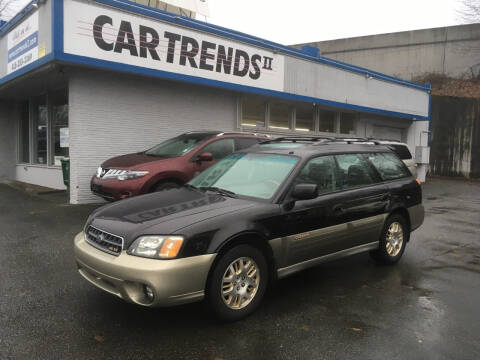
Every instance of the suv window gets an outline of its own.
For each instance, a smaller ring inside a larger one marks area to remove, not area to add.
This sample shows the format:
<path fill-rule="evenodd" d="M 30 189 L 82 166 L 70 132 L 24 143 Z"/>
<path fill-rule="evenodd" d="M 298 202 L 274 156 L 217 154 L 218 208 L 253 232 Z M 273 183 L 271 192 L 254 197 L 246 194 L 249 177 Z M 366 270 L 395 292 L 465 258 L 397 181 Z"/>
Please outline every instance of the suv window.
<path fill-rule="evenodd" d="M 260 141 L 264 141 L 254 138 L 235 138 L 235 151 L 236 151 L 248 148 L 259 143 Z"/>
<path fill-rule="evenodd" d="M 341 181 L 340 182 L 341 188 L 345 189 L 355 187 L 367 185 L 375 183 L 375 176 L 367 160 L 360 154 L 347 154 L 343 155 L 339 155 L 335 156 L 340 172 Z"/>
<path fill-rule="evenodd" d="M 146 151 L 145 152 L 146 155 L 162 157 L 168 157 L 166 158 L 182 156 L 188 153 L 194 149 L 202 143 L 213 136 L 212 133 L 191 133 L 189 134 L 184 134 L 171 139 L 169 139 L 161 143 Z"/>
<path fill-rule="evenodd" d="M 412 159 L 412 156 L 407 146 L 399 144 L 388 144 L 387 146 L 391 149 L 398 155 L 401 160 L 407 160 Z"/>
<path fill-rule="evenodd" d="M 318 194 L 334 191 L 338 188 L 336 163 L 333 156 L 322 156 L 311 160 L 306 164 L 298 176 L 295 180 L 295 184 L 305 183 L 310 184 L 316 184 L 318 187 Z"/>
<path fill-rule="evenodd" d="M 200 151 L 201 153 L 208 152 L 212 154 L 214 160 L 218 160 L 223 158 L 228 155 L 234 152 L 234 138 L 228 138 L 226 139 L 221 139 L 213 142 L 207 145 Z"/>
<path fill-rule="evenodd" d="M 395 154 L 391 153 L 378 153 L 374 154 L 369 154 L 368 158 L 380 174 L 380 175 L 383 180 L 391 180 L 411 176 L 410 172 L 403 163 Z"/>

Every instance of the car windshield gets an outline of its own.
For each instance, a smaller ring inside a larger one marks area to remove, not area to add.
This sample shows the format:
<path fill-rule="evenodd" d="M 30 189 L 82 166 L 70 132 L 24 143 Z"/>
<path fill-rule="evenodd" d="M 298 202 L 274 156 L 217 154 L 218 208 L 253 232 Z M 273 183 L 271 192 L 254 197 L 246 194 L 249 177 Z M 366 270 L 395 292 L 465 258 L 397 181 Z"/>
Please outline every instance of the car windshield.
<path fill-rule="evenodd" d="M 144 152 L 145 154 L 150 156 L 167 157 L 176 157 L 185 155 L 202 143 L 213 136 L 215 134 L 209 133 L 192 133 L 190 134 L 184 134 L 174 138 L 165 141 Z"/>
<path fill-rule="evenodd" d="M 272 197 L 298 161 L 298 157 L 270 154 L 246 153 L 237 153 L 227 157 L 207 169 L 188 183 L 198 188 L 213 188 L 225 190 L 240 195 L 265 199 L 269 199 Z"/>

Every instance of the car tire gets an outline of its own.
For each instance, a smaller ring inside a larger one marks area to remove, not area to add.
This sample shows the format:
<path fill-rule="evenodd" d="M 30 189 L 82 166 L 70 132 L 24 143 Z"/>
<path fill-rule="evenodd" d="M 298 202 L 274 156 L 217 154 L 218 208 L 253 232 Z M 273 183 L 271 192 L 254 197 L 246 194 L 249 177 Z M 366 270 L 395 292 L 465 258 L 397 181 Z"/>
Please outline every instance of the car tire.
<path fill-rule="evenodd" d="M 209 278 L 207 286 L 206 297 L 208 304 L 213 311 L 217 318 L 223 321 L 235 321 L 244 318 L 256 310 L 260 304 L 267 288 L 268 280 L 268 267 L 264 255 L 256 248 L 245 244 L 239 245 L 229 250 L 219 258 Z"/>
<path fill-rule="evenodd" d="M 161 182 L 155 185 L 153 189 L 153 192 L 157 192 L 170 189 L 179 188 L 180 186 L 179 184 L 171 181 L 167 181 L 165 182 Z"/>
<path fill-rule="evenodd" d="M 394 214 L 386 219 L 380 240 L 378 249 L 374 251 L 370 252 L 370 254 L 374 260 L 381 264 L 390 265 L 397 263 L 403 255 L 406 244 L 409 239 L 410 233 L 407 222 L 403 216 L 399 214 Z"/>

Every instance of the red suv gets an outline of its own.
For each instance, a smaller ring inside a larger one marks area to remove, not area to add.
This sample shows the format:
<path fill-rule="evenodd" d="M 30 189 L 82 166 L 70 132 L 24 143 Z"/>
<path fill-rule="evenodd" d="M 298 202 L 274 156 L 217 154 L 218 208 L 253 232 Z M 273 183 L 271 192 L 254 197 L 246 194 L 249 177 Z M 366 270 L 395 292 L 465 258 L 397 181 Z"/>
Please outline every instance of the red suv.
<path fill-rule="evenodd" d="M 210 166 L 220 159 L 238 150 L 244 149 L 261 142 L 270 139 L 265 135 L 238 133 L 226 133 L 218 131 L 201 131 L 197 132 L 189 132 L 163 142 L 146 151 L 115 157 L 108 160 L 101 164 L 96 173 L 91 180 L 91 192 L 107 200 L 117 200 L 174 187 L 178 187 L 187 182 L 196 175 Z"/>

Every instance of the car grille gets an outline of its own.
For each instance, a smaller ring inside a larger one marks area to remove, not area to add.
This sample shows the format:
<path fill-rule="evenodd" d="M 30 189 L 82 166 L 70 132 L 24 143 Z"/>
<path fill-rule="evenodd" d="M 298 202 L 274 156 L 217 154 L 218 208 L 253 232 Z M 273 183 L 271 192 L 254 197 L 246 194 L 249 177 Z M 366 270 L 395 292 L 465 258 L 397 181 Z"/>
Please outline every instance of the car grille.
<path fill-rule="evenodd" d="M 123 249 L 124 239 L 121 237 L 98 229 L 92 226 L 89 226 L 86 231 L 86 239 L 89 244 L 95 247 L 100 250 L 104 251 L 115 256 L 119 256 Z"/>

